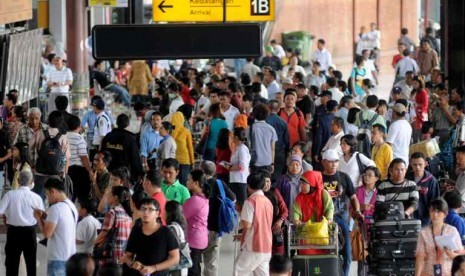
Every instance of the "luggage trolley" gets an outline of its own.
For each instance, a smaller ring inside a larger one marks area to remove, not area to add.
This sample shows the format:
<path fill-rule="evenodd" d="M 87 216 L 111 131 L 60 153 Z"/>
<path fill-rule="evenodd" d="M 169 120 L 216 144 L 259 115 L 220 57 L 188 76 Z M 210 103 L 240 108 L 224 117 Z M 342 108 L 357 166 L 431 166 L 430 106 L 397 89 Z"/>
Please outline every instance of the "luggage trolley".
<path fill-rule="evenodd" d="M 310 275 L 339 275 L 341 269 L 339 251 L 340 246 L 339 239 L 339 228 L 336 222 L 329 223 L 329 238 L 309 238 L 308 232 L 305 230 L 304 225 L 300 226 L 290 223 L 287 228 L 287 253 L 293 261 L 293 275 L 309 276 Z"/>

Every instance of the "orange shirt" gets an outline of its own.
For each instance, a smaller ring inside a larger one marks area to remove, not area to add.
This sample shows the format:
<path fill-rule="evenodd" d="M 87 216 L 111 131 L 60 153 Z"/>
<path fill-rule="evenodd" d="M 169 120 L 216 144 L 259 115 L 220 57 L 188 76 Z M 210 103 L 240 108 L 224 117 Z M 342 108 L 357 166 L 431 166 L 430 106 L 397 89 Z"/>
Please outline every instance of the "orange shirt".
<path fill-rule="evenodd" d="M 282 109 L 279 113 L 280 117 L 287 122 L 288 126 L 289 133 L 290 139 L 290 145 L 291 147 L 297 142 L 306 140 L 305 137 L 300 137 L 300 129 L 305 128 L 306 125 L 305 118 L 301 111 L 297 110 L 293 112 L 289 115 L 283 110 Z"/>
<path fill-rule="evenodd" d="M 156 193 L 151 196 L 151 198 L 157 200 L 160 206 L 160 217 L 164 226 L 166 226 L 165 215 L 165 206 L 167 201 L 165 196 L 163 192 L 159 191 L 161 192 Z"/>

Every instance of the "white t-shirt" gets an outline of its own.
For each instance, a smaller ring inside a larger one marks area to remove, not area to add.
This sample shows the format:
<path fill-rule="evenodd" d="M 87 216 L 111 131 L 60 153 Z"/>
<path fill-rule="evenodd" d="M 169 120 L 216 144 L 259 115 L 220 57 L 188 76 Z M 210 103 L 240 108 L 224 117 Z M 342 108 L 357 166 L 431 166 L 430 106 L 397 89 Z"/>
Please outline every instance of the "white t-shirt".
<path fill-rule="evenodd" d="M 111 130 L 111 122 L 105 112 L 101 112 L 101 113 L 97 115 L 96 122 L 94 126 L 94 132 L 92 144 L 95 145 L 100 145 L 103 139 Z"/>
<path fill-rule="evenodd" d="M 231 171 L 229 175 L 230 181 L 230 183 L 247 183 L 247 178 L 249 175 L 249 166 L 251 157 L 249 151 L 249 149 L 243 144 L 242 144 L 238 146 L 236 150 L 232 152 L 231 156 L 230 163 L 234 165 L 240 165 L 242 169 L 238 171 Z"/>
<path fill-rule="evenodd" d="M 178 108 L 184 104 L 184 102 L 180 96 L 177 96 L 177 97 L 173 99 L 170 105 L 169 109 L 169 113 L 172 114 L 176 112 Z"/>
<path fill-rule="evenodd" d="M 78 224 L 76 230 L 76 240 L 82 241 L 85 243 L 76 245 L 76 253 L 92 253 L 94 246 L 94 242 L 98 235 L 97 230 L 101 229 L 101 223 L 95 218 L 91 215 L 88 215 L 81 220 Z"/>
<path fill-rule="evenodd" d="M 347 163 L 343 157 L 340 158 L 339 167 L 339 171 L 343 172 L 349 175 L 353 183 L 354 187 L 356 187 L 360 186 L 361 182 L 360 175 L 360 171 L 357 160 L 357 154 L 359 154 L 360 160 L 365 166 L 376 166 L 373 160 L 370 159 L 363 154 L 356 152 L 355 152 L 349 160 Z"/>
<path fill-rule="evenodd" d="M 70 69 L 66 67 L 62 67 L 62 69 L 58 70 L 55 68 L 49 71 L 46 77 L 48 82 L 57 83 L 62 84 L 60 83 L 64 83 L 67 81 L 73 81 L 73 78 L 72 73 Z M 60 86 L 52 86 L 51 89 L 51 93 L 68 93 L 71 86 L 67 85 L 62 85 Z"/>
<path fill-rule="evenodd" d="M 375 69 L 374 61 L 370 59 L 368 59 L 364 61 L 364 66 L 366 73 L 364 78 L 370 79 L 371 80 L 373 85 L 375 85 L 375 80 L 373 76 L 372 72 L 376 72 L 376 67 Z"/>
<path fill-rule="evenodd" d="M 333 88 L 328 89 L 328 91 L 331 91 L 332 95 L 331 99 L 336 101 L 339 105 L 339 103 L 343 96 L 344 98 L 344 93 L 341 92 L 337 87 L 333 87 Z"/>
<path fill-rule="evenodd" d="M 229 105 L 229 109 L 224 112 L 223 111 L 223 116 L 224 116 L 227 123 L 228 127 L 229 130 L 233 130 L 236 117 L 240 114 L 240 112 L 237 108 L 232 105 Z"/>
<path fill-rule="evenodd" d="M 55 224 L 55 229 L 51 237 L 49 238 L 47 246 L 48 254 L 48 260 L 67 261 L 72 255 L 76 253 L 76 226 L 78 217 L 78 213 L 73 203 L 68 198 L 63 202 L 57 202 L 48 208 L 46 222 Z"/>
<path fill-rule="evenodd" d="M 404 119 L 400 119 L 402 120 L 397 120 L 392 123 L 389 128 L 387 140 L 386 141 L 392 146 L 393 152 L 393 158 L 401 158 L 405 161 L 408 167 L 409 159 L 409 148 L 410 142 L 412 135 L 412 128 L 408 121 Z"/>

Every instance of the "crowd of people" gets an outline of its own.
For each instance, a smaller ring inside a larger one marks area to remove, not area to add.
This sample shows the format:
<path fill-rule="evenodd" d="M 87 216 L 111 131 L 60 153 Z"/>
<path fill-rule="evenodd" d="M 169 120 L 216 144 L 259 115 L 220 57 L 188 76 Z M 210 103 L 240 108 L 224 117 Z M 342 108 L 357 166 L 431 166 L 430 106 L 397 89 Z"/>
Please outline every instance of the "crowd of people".
<path fill-rule="evenodd" d="M 440 71 L 438 55 L 428 37 L 422 38 L 420 49 L 411 44 L 405 28 L 399 40 L 399 55 L 394 56 L 395 81 L 388 100 L 380 99 L 376 91 L 381 33 L 372 23 L 370 33 L 362 29 L 357 40 L 359 48 L 353 69 L 345 78 L 333 63 L 324 39 L 320 39 L 310 62 L 303 61 L 298 50 L 284 49 L 274 40 L 266 47 L 265 56 L 257 59 L 249 58 L 236 77 L 228 74 L 223 60 L 215 60 L 209 71 L 198 71 L 190 60 L 162 72 L 154 72 L 145 61 L 126 62 L 120 67 L 116 62 L 106 71 L 104 62 L 96 60 L 92 72 L 92 82 L 108 93 L 114 93 L 116 102 L 133 107 L 141 122 L 139 133 L 127 131 L 131 119 L 126 113 L 113 117 L 101 95 L 94 95 L 90 103 L 91 109 L 80 118 L 69 113 L 70 72 L 63 63 L 63 55 L 48 55 L 50 62 L 44 74 L 44 84 L 51 92 L 47 111 L 34 107 L 26 110 L 17 103 L 19 91 L 12 90 L 6 95 L 1 109 L 0 140 L 1 189 L 6 191 L 0 203 L 0 214 L 4 214 L 7 227 L 6 275 L 17 275 L 21 254 L 25 261 L 28 275 L 36 275 L 37 226 L 44 238 L 40 243 L 47 246 L 47 275 L 79 275 L 92 275 L 94 270 L 101 275 L 218 275 L 222 237 L 227 231 L 221 219 L 226 200 L 233 201 L 239 216 L 235 237 L 241 245 L 234 263 L 234 275 L 289 275 L 292 265 L 286 250 L 286 228 L 291 223 L 298 226 L 326 220 L 337 224 L 343 237 L 341 275 L 348 276 L 352 262 L 351 231 L 360 221 L 367 229 L 373 224 L 375 207 L 378 202 L 399 201 L 403 203 L 406 217 L 420 220 L 423 227 L 417 246 L 416 269 L 419 275 L 465 275 L 464 261 L 465 223 L 460 215 L 465 194 L 465 95 L 462 87 L 449 87 L 445 75 Z M 437 137 L 441 153 L 432 157 L 424 152 L 409 152 L 410 145 L 431 140 Z M 434 242 L 434 236 L 452 234 L 458 250 L 439 249 Z M 438 180 L 448 177 L 456 178 L 455 187 L 442 187 Z M 443 274 L 432 274 L 438 264 Z"/>

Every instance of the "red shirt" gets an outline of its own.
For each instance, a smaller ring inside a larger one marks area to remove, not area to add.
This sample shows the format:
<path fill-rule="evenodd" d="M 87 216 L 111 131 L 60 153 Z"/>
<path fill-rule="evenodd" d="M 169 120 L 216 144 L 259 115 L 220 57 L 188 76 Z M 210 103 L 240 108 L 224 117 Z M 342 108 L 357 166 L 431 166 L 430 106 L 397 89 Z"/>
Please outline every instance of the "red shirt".
<path fill-rule="evenodd" d="M 395 68 L 397 64 L 403 57 L 402 55 L 398 54 L 394 56 L 392 62 L 392 66 Z"/>
<path fill-rule="evenodd" d="M 195 104 L 195 100 L 190 97 L 190 90 L 188 86 L 182 85 L 181 92 L 181 96 L 185 104 L 190 104 L 188 105 L 194 106 Z"/>
<path fill-rule="evenodd" d="M 415 122 L 415 128 L 417 129 L 421 129 L 422 125 L 426 118 L 426 114 L 428 113 L 428 107 L 429 103 L 427 90 L 423 89 L 419 91 L 418 91 L 415 96 L 416 108 L 416 114 L 417 118 Z"/>
<path fill-rule="evenodd" d="M 160 206 L 160 217 L 164 226 L 166 226 L 165 215 L 165 206 L 167 201 L 165 195 L 164 196 L 163 192 L 159 192 L 152 195 L 151 198 L 157 200 Z"/>
<path fill-rule="evenodd" d="M 229 174 L 229 170 L 226 169 L 222 166 L 219 164 L 223 161 L 228 162 L 230 162 L 231 156 L 231 151 L 229 148 L 225 149 L 218 149 L 217 147 L 216 152 L 216 174 Z"/>
<path fill-rule="evenodd" d="M 305 141 L 305 137 L 300 137 L 300 129 L 305 128 L 306 125 L 305 118 L 301 111 L 299 110 L 292 112 L 289 116 L 283 108 L 279 113 L 280 117 L 287 122 L 288 126 L 289 133 L 290 139 L 290 145 L 294 145 L 297 142 L 301 141 Z"/>

